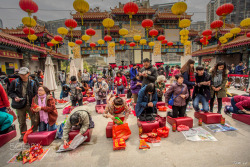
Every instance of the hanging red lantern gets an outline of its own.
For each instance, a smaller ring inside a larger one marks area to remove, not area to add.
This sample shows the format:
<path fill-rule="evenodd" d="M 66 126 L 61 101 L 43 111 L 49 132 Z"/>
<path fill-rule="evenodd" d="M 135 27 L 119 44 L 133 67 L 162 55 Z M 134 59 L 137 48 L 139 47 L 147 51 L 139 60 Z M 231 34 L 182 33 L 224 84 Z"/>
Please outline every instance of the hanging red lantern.
<path fill-rule="evenodd" d="M 131 27 L 131 20 L 133 15 L 137 14 L 137 13 L 139 9 L 137 4 L 133 2 L 129 2 L 125 4 L 123 8 L 124 12 L 124 13 L 129 15 L 130 23 L 130 29 Z"/>
<path fill-rule="evenodd" d="M 63 39 L 61 36 L 57 35 L 55 37 L 54 35 L 54 40 L 59 41 L 57 42 L 61 42 Z"/>
<path fill-rule="evenodd" d="M 225 19 L 227 15 L 231 13 L 234 9 L 234 5 L 230 3 L 225 3 L 227 4 L 224 4 L 218 7 L 216 11 L 216 13 L 218 16 L 222 16 L 224 21 L 224 27 L 225 25 Z"/>
<path fill-rule="evenodd" d="M 250 38 L 250 31 L 248 34 L 247 32 L 247 37 Z"/>
<path fill-rule="evenodd" d="M 105 41 L 108 42 L 112 41 L 112 37 L 108 35 L 107 34 L 104 38 Z"/>
<path fill-rule="evenodd" d="M 126 43 L 126 40 L 120 40 L 119 42 L 123 47 Z M 122 49 L 123 49 L 123 48 L 122 47 Z"/>
<path fill-rule="evenodd" d="M 203 38 L 201 38 L 200 41 L 200 43 L 204 43 L 205 39 Z"/>
<path fill-rule="evenodd" d="M 212 34 L 212 31 L 209 29 L 205 30 L 204 30 L 202 34 L 204 36 L 208 36 Z"/>
<path fill-rule="evenodd" d="M 94 48 L 95 46 L 96 48 L 96 44 L 93 42 L 91 42 L 90 45 L 90 47 Z"/>
<path fill-rule="evenodd" d="M 164 45 L 164 49 L 166 46 L 166 44 L 169 42 L 165 39 L 161 41 L 162 45 Z"/>
<path fill-rule="evenodd" d="M 165 36 L 163 35 L 159 35 L 161 36 L 158 36 L 157 40 L 158 38 L 158 41 L 162 41 L 165 40 Z"/>
<path fill-rule="evenodd" d="M 68 19 L 66 20 L 65 21 L 65 26 L 69 28 L 71 32 L 71 38 L 73 38 L 72 30 L 77 27 L 77 22 L 73 19 Z"/>
<path fill-rule="evenodd" d="M 209 43 L 209 41 L 205 41 L 201 44 L 206 45 L 210 44 Z"/>
<path fill-rule="evenodd" d="M 158 30 L 154 29 L 153 29 L 149 31 L 149 35 L 153 37 L 153 38 L 158 35 Z"/>
<path fill-rule="evenodd" d="M 142 27 L 144 27 L 146 29 L 147 33 L 147 39 L 148 37 L 148 33 L 149 27 L 150 29 L 153 25 L 153 21 L 150 19 L 146 19 L 142 21 Z"/>
<path fill-rule="evenodd" d="M 81 45 L 83 43 L 82 40 L 79 39 L 74 42 L 78 45 Z"/>
<path fill-rule="evenodd" d="M 94 29 L 90 28 L 86 30 L 86 34 L 90 36 L 91 37 L 95 35 L 96 33 L 96 31 Z"/>
<path fill-rule="evenodd" d="M 133 48 L 137 45 L 133 42 L 132 42 L 129 44 L 131 48 Z"/>
<path fill-rule="evenodd" d="M 223 25 L 223 21 L 221 20 L 217 20 L 213 21 L 210 25 L 211 28 L 213 29 L 217 29 L 222 27 Z"/>
<path fill-rule="evenodd" d="M 28 14 L 30 17 L 32 13 L 36 13 L 38 10 L 38 5 L 32 0 L 20 0 L 19 3 L 20 8 L 24 11 L 28 13 Z"/>
<path fill-rule="evenodd" d="M 211 39 L 211 35 L 210 35 L 207 37 L 209 41 Z"/>
<path fill-rule="evenodd" d="M 55 45 L 51 42 L 47 42 L 47 46 L 49 46 L 52 51 L 52 47 Z"/>
<path fill-rule="evenodd" d="M 173 46 L 173 42 L 168 42 L 167 45 L 169 46 Z"/>
<path fill-rule="evenodd" d="M 25 27 L 23 30 L 23 32 L 27 35 L 31 35 L 35 34 L 35 30 L 32 28 Z"/>

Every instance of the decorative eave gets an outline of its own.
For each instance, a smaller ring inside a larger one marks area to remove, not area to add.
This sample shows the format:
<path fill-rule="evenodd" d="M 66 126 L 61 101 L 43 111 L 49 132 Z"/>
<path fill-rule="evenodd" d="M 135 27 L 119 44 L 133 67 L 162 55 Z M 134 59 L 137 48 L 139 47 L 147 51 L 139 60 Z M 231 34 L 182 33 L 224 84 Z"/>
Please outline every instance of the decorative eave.
<path fill-rule="evenodd" d="M 247 45 L 250 45 L 250 38 L 246 37 L 248 36 L 242 35 L 244 36 L 239 36 L 234 39 L 231 41 L 227 43 L 222 46 L 223 49 L 227 49 L 239 47 Z"/>
<path fill-rule="evenodd" d="M 74 17 L 72 18 L 76 20 L 81 20 L 82 17 L 83 19 L 84 20 L 102 20 L 106 18 L 109 18 L 110 16 L 109 12 L 105 11 L 103 12 L 99 11 L 93 12 L 94 11 L 90 11 L 85 13 L 81 16 L 79 12 L 74 13 L 76 14 L 70 14 Z"/>
<path fill-rule="evenodd" d="M 191 20 L 192 15 L 190 15 L 184 14 L 179 16 L 177 15 L 172 14 L 174 13 L 168 12 L 159 12 L 156 16 L 154 20 L 174 20 L 185 19 L 189 19 Z"/>
<path fill-rule="evenodd" d="M 150 15 L 154 15 L 156 13 L 156 9 L 148 8 L 140 8 L 139 6 L 139 9 L 136 15 L 146 15 L 146 14 Z M 111 14 L 118 15 L 125 15 L 124 11 L 122 7 L 120 8 L 115 7 L 114 9 L 109 8 L 111 9 Z"/>
<path fill-rule="evenodd" d="M 211 54 L 215 54 L 219 52 L 223 52 L 221 48 L 220 49 L 220 45 L 216 44 L 218 45 L 215 45 L 210 47 L 201 49 L 192 53 L 192 56 L 195 56 L 193 57 L 198 56 Z"/>

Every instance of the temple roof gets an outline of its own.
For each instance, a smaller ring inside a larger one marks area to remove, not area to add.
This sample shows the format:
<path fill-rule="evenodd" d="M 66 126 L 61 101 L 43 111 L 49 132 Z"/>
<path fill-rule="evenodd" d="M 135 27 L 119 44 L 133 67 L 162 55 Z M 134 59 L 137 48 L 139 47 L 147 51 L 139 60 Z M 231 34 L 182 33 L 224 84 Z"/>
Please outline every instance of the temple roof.
<path fill-rule="evenodd" d="M 246 45 L 250 44 L 250 38 L 244 35 L 243 36 L 239 36 L 234 39 L 231 41 L 225 44 L 224 44 L 222 48 L 225 49 L 227 49 L 237 47 L 244 45 Z"/>
<path fill-rule="evenodd" d="M 192 15 L 187 15 L 187 14 L 179 16 L 178 15 L 174 15 L 173 13 L 167 11 L 165 12 L 160 12 L 156 15 L 155 20 L 158 19 L 180 19 L 178 18 L 183 19 L 191 19 Z"/>
<path fill-rule="evenodd" d="M 106 12 L 88 12 L 83 14 L 82 16 L 83 20 L 94 20 L 92 19 L 97 20 L 102 20 L 106 18 L 109 18 L 110 14 L 109 13 L 105 11 Z M 75 13 L 77 14 L 72 14 L 73 18 L 76 19 L 81 19 L 81 16 L 79 12 Z"/>
<path fill-rule="evenodd" d="M 218 45 L 209 46 L 209 47 L 198 50 L 192 53 L 192 56 L 198 56 L 202 55 L 213 54 L 218 51 L 218 52 L 221 51 L 220 46 L 221 45 L 216 44 Z"/>
<path fill-rule="evenodd" d="M 148 8 L 139 8 L 138 12 L 136 13 L 139 14 L 155 14 L 156 13 L 156 9 Z M 125 14 L 123 8 L 122 7 L 118 8 L 116 7 L 113 9 L 111 9 L 111 14 L 121 14 L 119 15 L 124 14 Z"/>

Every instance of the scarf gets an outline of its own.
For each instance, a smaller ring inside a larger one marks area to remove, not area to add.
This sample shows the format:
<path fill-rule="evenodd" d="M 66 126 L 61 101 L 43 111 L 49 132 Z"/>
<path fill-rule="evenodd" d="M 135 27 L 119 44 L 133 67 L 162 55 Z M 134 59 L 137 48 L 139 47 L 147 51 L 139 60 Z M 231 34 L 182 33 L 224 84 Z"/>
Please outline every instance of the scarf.
<path fill-rule="evenodd" d="M 119 114 L 123 112 L 125 108 L 124 106 L 118 108 L 114 107 L 114 112 L 115 114 Z"/>
<path fill-rule="evenodd" d="M 194 72 L 190 72 L 189 75 L 189 81 L 191 82 L 195 82 L 195 77 Z"/>
<path fill-rule="evenodd" d="M 39 113 L 40 117 L 40 122 L 43 122 L 47 124 L 48 122 L 48 113 L 43 110 L 42 109 Z M 38 106 L 45 107 L 46 107 L 46 96 L 48 95 L 44 94 L 46 95 L 40 96 L 38 94 Z M 42 100 L 43 98 L 43 102 Z"/>
<path fill-rule="evenodd" d="M 222 83 L 222 79 L 223 81 L 222 76 L 223 71 L 221 70 L 217 70 L 217 72 L 215 76 L 214 77 L 214 87 L 217 87 L 221 85 Z"/>

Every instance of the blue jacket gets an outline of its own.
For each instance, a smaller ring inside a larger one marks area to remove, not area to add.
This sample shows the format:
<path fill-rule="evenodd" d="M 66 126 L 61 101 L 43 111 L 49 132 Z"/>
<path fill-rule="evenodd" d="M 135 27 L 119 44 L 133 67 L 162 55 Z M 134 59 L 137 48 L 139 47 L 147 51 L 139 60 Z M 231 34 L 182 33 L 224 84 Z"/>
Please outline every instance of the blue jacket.
<path fill-rule="evenodd" d="M 181 75 L 183 75 L 184 81 L 183 80 L 184 84 L 186 84 L 188 88 L 188 89 L 192 89 L 193 87 L 194 85 L 195 87 L 195 82 L 190 82 L 189 79 L 189 74 L 186 72 L 185 72 Z"/>
<path fill-rule="evenodd" d="M 13 116 L 5 112 L 0 111 L 0 131 L 6 130 L 6 129 L 10 127 L 13 122 Z"/>
<path fill-rule="evenodd" d="M 136 115 L 137 117 L 141 115 L 141 114 L 147 106 L 149 102 L 148 102 L 149 100 L 146 94 L 145 95 L 145 90 L 147 85 L 146 85 L 139 91 L 137 103 L 135 109 Z M 152 101 L 154 105 L 155 108 L 158 100 L 157 93 L 156 90 L 152 97 Z"/>
<path fill-rule="evenodd" d="M 130 78 L 131 80 L 135 77 L 138 72 L 137 73 L 137 69 L 134 69 L 133 66 L 130 70 Z"/>
<path fill-rule="evenodd" d="M 237 65 L 235 69 L 235 74 L 243 74 L 243 72 L 244 66 Z"/>

